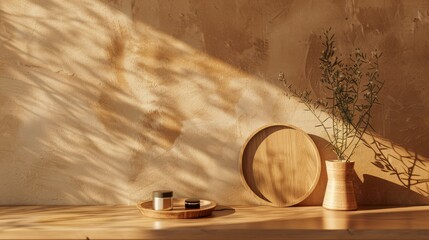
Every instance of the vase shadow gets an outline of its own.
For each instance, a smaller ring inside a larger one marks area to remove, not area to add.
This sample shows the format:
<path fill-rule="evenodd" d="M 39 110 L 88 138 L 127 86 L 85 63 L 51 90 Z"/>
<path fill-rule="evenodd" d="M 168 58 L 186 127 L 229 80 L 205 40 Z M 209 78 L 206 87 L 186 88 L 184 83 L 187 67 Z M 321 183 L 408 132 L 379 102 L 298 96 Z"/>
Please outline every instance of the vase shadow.
<path fill-rule="evenodd" d="M 358 203 L 366 205 L 371 205 L 398 206 L 425 205 L 429 204 L 429 199 L 416 192 L 413 191 L 403 186 L 397 184 L 375 176 L 367 174 L 363 174 L 363 183 L 355 183 L 355 190 Z"/>

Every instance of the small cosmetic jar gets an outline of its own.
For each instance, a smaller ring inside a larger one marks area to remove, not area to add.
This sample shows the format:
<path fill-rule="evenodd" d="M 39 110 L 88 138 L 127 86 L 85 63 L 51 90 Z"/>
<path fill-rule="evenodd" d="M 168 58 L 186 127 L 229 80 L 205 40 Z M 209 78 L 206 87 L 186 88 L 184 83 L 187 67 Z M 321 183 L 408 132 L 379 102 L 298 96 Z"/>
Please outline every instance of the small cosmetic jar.
<path fill-rule="evenodd" d="M 156 210 L 162 211 L 165 210 L 172 210 L 173 208 L 173 191 L 165 190 L 161 191 L 154 191 L 153 194 L 153 209 Z"/>
<path fill-rule="evenodd" d="M 200 207 L 200 201 L 199 199 L 191 198 L 190 199 L 186 199 L 185 202 L 185 209 L 199 209 Z"/>

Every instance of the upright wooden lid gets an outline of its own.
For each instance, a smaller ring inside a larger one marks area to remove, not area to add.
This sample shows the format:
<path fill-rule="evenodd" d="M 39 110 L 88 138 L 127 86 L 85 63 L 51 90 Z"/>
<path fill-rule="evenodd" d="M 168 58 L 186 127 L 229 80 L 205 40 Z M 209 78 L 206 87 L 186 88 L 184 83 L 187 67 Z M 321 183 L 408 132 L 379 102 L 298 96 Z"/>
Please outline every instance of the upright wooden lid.
<path fill-rule="evenodd" d="M 319 179 L 321 168 L 320 156 L 317 147 L 309 136 L 304 132 L 295 127 L 284 124 L 273 124 L 259 129 L 253 134 L 249 138 L 241 149 L 240 158 L 240 167 L 242 179 L 248 189 L 258 198 L 269 205 L 276 206 L 290 206 L 298 203 L 305 199 L 314 189 Z"/>

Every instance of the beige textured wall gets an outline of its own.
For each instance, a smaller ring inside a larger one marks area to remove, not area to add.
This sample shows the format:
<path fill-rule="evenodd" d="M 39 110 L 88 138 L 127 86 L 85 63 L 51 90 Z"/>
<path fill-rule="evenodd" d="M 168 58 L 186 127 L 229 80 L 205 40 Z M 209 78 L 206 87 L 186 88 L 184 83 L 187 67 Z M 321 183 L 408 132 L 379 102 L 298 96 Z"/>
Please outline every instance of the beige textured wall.
<path fill-rule="evenodd" d="M 274 122 L 285 122 L 304 129 L 317 140 L 324 159 L 332 157 L 323 147 L 323 131 L 314 127 L 316 121 L 296 100 L 285 97 L 277 76 L 281 70 L 299 88 L 318 89 L 318 56 L 321 50 L 318 35 L 331 26 L 336 33 L 340 52 L 359 46 L 367 50 L 377 48 L 384 52 L 381 75 L 386 82 L 381 105 L 377 109 L 374 125 L 381 135 L 377 140 L 379 148 L 360 147 L 356 155 L 356 187 L 359 204 L 428 204 L 429 152 L 429 92 L 427 78 L 429 71 L 429 3 L 425 1 L 260 1 L 242 0 L 202 1 L 183 0 L 133 1 L 27 1 L 0 1 L 0 204 L 132 204 L 137 200 L 149 198 L 152 190 L 163 188 L 174 189 L 176 196 L 198 196 L 226 204 L 260 204 L 244 187 L 239 176 L 238 158 L 241 145 L 256 128 Z M 304 204 L 321 204 L 326 177 L 324 173 L 317 189 Z M 383 162 L 389 161 L 397 170 L 397 174 L 384 167 Z M 408 171 L 419 175 L 408 178 Z M 382 161 L 374 164 L 376 155 Z"/>

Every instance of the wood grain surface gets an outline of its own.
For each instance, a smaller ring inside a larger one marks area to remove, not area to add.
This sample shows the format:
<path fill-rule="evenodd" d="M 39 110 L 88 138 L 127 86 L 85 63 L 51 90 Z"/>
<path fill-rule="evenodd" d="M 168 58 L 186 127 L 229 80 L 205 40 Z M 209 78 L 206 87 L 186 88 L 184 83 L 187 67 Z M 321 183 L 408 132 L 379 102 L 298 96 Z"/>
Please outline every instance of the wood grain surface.
<path fill-rule="evenodd" d="M 317 147 L 309 136 L 304 132 L 292 126 L 284 124 L 273 124 L 259 129 L 247 140 L 242 149 L 240 155 L 240 167 L 242 179 L 248 189 L 257 197 L 263 200 L 266 204 L 274 206 L 290 206 L 298 203 L 306 198 L 312 191 L 316 185 L 320 175 L 321 167 L 320 157 Z"/>
<path fill-rule="evenodd" d="M 275 208 L 267 206 L 235 206 L 227 208 L 223 206 L 216 208 L 212 216 L 207 218 L 191 219 L 157 219 L 144 217 L 135 206 L 1 206 L 0 211 L 0 239 L 148 239 L 185 239 L 189 240 L 200 239 L 206 240 L 217 239 L 244 239 L 248 240 L 259 239 L 365 239 L 429 239 L 429 226 L 427 219 L 429 212 L 429 206 L 403 207 L 379 207 L 366 208 L 360 207 L 359 211 L 334 211 L 326 210 L 321 207 L 301 207 Z"/>
<path fill-rule="evenodd" d="M 185 205 L 185 198 L 174 198 L 173 201 L 173 209 L 166 211 L 161 211 L 153 210 L 152 205 L 152 201 L 145 201 L 137 203 L 137 207 L 141 212 L 144 216 L 154 218 L 186 219 L 207 217 L 211 215 L 213 210 L 217 206 L 213 201 L 205 200 L 200 200 L 200 209 L 185 209 L 184 205 Z"/>

